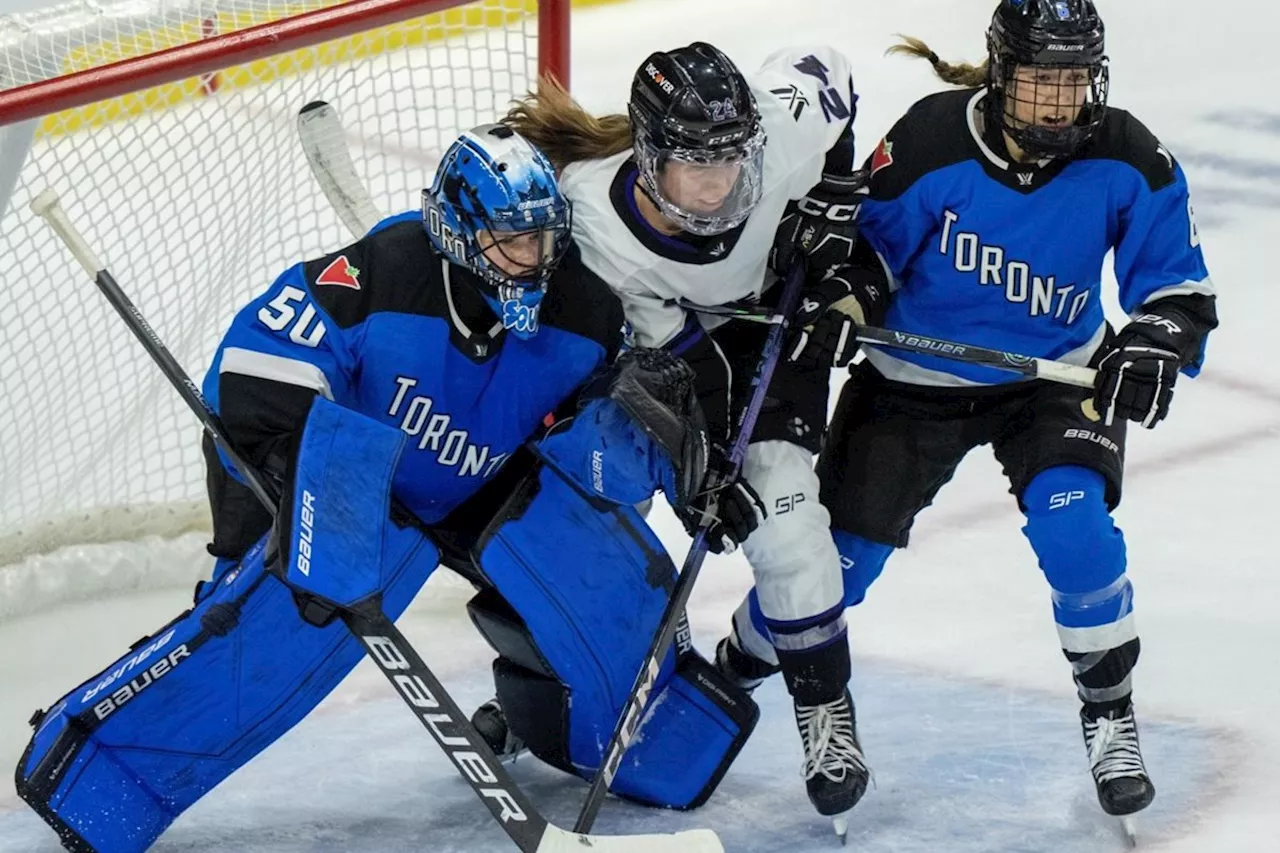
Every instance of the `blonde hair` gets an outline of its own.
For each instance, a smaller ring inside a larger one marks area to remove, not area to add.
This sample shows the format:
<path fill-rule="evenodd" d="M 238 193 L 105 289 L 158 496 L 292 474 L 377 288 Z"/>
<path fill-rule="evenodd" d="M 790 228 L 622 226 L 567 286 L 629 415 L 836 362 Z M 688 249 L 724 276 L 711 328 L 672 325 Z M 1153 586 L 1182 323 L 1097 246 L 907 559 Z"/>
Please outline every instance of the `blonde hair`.
<path fill-rule="evenodd" d="M 512 105 L 502 122 L 541 149 L 558 171 L 574 162 L 604 158 L 632 149 L 632 127 L 627 115 L 615 114 L 597 117 L 584 110 L 555 79 L 545 76 L 540 82 L 538 91 L 528 93 Z"/>
<path fill-rule="evenodd" d="M 945 82 L 952 85 L 967 87 L 979 87 L 987 84 L 989 60 L 985 60 L 982 64 L 977 66 L 967 63 L 949 63 L 942 60 L 922 40 L 912 37 L 899 35 L 902 43 L 891 46 L 885 53 L 889 55 L 897 54 L 928 60 L 933 67 L 936 75 Z"/>

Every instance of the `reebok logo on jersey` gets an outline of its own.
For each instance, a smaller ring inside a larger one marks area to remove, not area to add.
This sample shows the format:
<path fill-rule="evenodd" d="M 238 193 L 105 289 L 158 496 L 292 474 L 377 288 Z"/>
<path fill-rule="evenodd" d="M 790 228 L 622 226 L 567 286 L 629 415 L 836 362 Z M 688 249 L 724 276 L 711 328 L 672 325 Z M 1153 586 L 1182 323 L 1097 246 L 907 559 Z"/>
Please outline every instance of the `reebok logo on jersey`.
<path fill-rule="evenodd" d="M 871 176 L 873 176 L 879 171 L 892 165 L 895 162 L 892 155 L 893 143 L 883 138 L 873 155 L 871 166 Z"/>
<path fill-rule="evenodd" d="M 360 286 L 358 278 L 360 270 L 351 265 L 343 254 L 330 263 L 320 274 L 314 283 L 318 285 L 329 285 L 346 287 L 359 290 Z"/>

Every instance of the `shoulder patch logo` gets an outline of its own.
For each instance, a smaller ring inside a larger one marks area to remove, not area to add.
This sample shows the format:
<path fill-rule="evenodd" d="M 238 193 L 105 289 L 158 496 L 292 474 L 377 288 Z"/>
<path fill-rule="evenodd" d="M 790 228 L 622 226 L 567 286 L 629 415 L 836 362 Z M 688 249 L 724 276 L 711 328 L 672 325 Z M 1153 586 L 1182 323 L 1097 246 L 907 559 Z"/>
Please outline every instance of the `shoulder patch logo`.
<path fill-rule="evenodd" d="M 880 144 L 875 151 L 872 158 L 870 175 L 873 177 L 876 173 L 883 169 L 893 165 L 894 161 L 892 152 L 894 143 L 890 142 L 886 138 L 881 140 Z"/>
<path fill-rule="evenodd" d="M 350 265 L 345 255 L 341 255 L 328 265 L 315 280 L 316 285 L 328 285 L 346 287 L 357 290 L 361 289 L 358 278 L 360 270 Z"/>
<path fill-rule="evenodd" d="M 1171 172 L 1173 171 L 1173 159 L 1167 148 L 1162 143 L 1158 143 L 1157 148 L 1157 154 L 1165 159 Z"/>

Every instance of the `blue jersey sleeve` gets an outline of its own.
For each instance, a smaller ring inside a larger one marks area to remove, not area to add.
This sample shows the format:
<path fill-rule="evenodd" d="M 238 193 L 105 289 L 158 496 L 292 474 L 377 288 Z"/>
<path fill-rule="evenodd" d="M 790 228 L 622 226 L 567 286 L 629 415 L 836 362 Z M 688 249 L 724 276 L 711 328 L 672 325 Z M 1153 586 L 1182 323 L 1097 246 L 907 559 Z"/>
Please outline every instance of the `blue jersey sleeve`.
<path fill-rule="evenodd" d="M 858 217 L 859 232 L 879 255 L 891 276 L 890 288 L 897 289 L 903 281 L 907 268 L 937 228 L 936 215 L 926 196 L 928 188 L 924 181 L 903 179 L 901 164 L 895 169 L 894 147 L 901 149 L 901 143 L 893 141 L 899 127 L 895 127 L 880 143 L 865 167 L 870 172 L 868 184 Z"/>
<path fill-rule="evenodd" d="M 247 305 L 237 315 L 221 341 L 204 382 L 204 395 L 222 418 L 233 438 L 252 462 L 264 464 L 266 451 L 301 427 L 315 394 L 345 405 L 351 393 L 356 359 L 337 325 L 327 317 L 311 295 L 301 263 L 284 272 L 267 291 Z"/>
<path fill-rule="evenodd" d="M 1132 204 L 1120 210 L 1114 262 L 1121 306 L 1131 317 L 1142 313 L 1144 305 L 1169 296 L 1195 294 L 1214 296 L 1213 285 L 1204 261 L 1185 176 L 1181 168 L 1171 160 L 1174 180 L 1154 191 L 1143 184 Z"/>

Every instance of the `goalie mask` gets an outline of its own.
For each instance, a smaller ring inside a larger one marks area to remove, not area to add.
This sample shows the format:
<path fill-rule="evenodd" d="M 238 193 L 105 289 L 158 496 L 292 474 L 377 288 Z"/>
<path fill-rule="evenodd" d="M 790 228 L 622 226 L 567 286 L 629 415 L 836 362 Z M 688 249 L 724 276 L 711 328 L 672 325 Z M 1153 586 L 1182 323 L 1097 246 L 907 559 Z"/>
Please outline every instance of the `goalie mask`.
<path fill-rule="evenodd" d="M 641 65 L 633 79 L 629 108 L 633 131 L 633 142 L 643 190 L 666 217 L 694 235 L 708 236 L 726 232 L 744 223 L 762 196 L 765 135 L 755 100 L 738 68 L 721 51 L 708 44 L 699 42 L 671 51 L 651 54 Z"/>
<path fill-rule="evenodd" d="M 989 57 L 987 119 L 991 127 L 1000 127 L 1024 152 L 1039 158 L 1065 158 L 1073 156 L 1097 130 L 1105 116 L 1109 83 L 1104 26 L 1092 0 L 1001 0 L 988 31 Z"/>
<path fill-rule="evenodd" d="M 560 192 L 553 166 L 532 144 L 504 125 L 491 124 L 465 132 L 446 152 L 431 187 L 423 191 L 424 226 L 434 247 L 450 261 L 471 270 L 480 281 L 479 291 L 507 330 L 521 339 L 531 338 L 538 331 L 538 311 L 551 276 L 570 244 L 571 204 Z"/>

